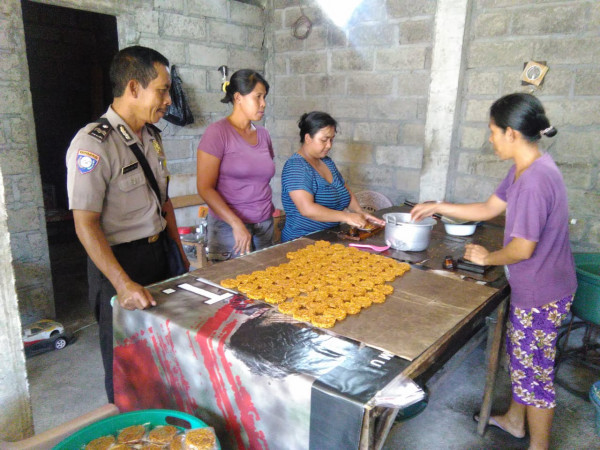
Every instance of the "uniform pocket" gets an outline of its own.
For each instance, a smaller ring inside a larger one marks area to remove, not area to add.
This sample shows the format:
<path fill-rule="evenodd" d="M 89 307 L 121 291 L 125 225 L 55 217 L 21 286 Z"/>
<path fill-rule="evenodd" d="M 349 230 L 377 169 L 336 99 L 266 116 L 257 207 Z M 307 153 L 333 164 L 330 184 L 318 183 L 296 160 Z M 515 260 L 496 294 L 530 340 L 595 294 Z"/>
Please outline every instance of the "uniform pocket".
<path fill-rule="evenodd" d="M 148 207 L 149 198 L 147 185 L 144 174 L 140 169 L 121 176 L 118 182 L 119 189 L 121 191 L 123 210 L 128 213 L 136 211 Z"/>

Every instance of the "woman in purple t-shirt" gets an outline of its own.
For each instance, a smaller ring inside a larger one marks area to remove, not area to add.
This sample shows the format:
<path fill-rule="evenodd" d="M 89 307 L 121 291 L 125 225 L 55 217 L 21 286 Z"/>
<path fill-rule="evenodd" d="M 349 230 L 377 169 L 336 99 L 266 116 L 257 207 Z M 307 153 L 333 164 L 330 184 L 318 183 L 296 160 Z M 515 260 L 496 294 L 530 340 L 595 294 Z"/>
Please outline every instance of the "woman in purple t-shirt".
<path fill-rule="evenodd" d="M 233 111 L 229 116 L 208 126 L 199 144 L 197 155 L 197 188 L 200 195 L 209 206 L 208 229 L 208 258 L 212 260 L 224 260 L 272 245 L 273 214 L 272 192 L 269 184 L 275 172 L 274 155 L 269 132 L 264 127 L 251 123 L 263 119 L 266 104 L 265 99 L 270 86 L 262 75 L 252 70 L 244 69 L 234 73 L 229 82 L 224 84 L 225 97 L 220 101 L 233 104 Z"/>
<path fill-rule="evenodd" d="M 569 242 L 567 193 L 562 176 L 550 155 L 541 153 L 537 145 L 542 136 L 553 137 L 557 130 L 551 126 L 540 101 L 530 94 L 517 93 L 502 97 L 493 104 L 490 111 L 490 141 L 498 157 L 503 160 L 513 159 L 514 164 L 495 192 L 486 202 L 469 204 L 434 203 L 418 204 L 411 212 L 413 219 L 418 220 L 435 213 L 466 220 L 488 220 L 506 211 L 504 246 L 501 250 L 491 252 L 478 245 L 470 244 L 466 245 L 465 258 L 481 265 L 505 265 L 507 277 L 511 288 L 511 301 L 507 334 L 507 350 L 509 355 L 512 387 L 512 401 L 506 414 L 489 418 L 489 425 L 498 427 L 518 438 L 525 437 L 526 422 L 530 433 L 530 449 L 548 449 L 555 403 L 555 393 L 553 384 L 557 331 L 569 311 L 577 285 L 574 264 Z"/>

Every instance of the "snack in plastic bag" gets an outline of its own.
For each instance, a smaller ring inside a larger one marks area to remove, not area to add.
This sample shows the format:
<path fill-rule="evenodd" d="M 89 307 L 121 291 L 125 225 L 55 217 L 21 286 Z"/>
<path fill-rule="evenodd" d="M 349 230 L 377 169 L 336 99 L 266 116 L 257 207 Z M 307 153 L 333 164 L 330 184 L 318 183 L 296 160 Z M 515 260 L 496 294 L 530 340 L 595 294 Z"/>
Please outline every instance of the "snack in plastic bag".
<path fill-rule="evenodd" d="M 165 425 L 163 426 L 158 426 L 149 432 L 147 440 L 150 443 L 160 444 L 165 445 L 170 443 L 178 432 L 177 428 L 171 425 Z"/>
<path fill-rule="evenodd" d="M 189 450 L 216 450 L 216 436 L 213 427 L 204 427 L 206 428 L 193 429 L 186 432 L 184 444 L 184 449 Z"/>
<path fill-rule="evenodd" d="M 184 450 L 184 445 L 185 435 L 183 434 L 179 434 L 181 435 L 176 435 L 171 442 L 168 448 L 170 450 Z"/>
<path fill-rule="evenodd" d="M 136 444 L 141 442 L 145 435 L 146 431 L 146 427 L 143 425 L 134 425 L 125 428 L 118 433 L 117 441 L 118 443 L 131 444 Z"/>
<path fill-rule="evenodd" d="M 115 438 L 111 434 L 107 436 L 103 436 L 95 439 L 90 442 L 85 446 L 85 450 L 108 450 L 115 442 Z"/>
<path fill-rule="evenodd" d="M 150 443 L 145 443 L 140 447 L 137 445 L 128 448 L 135 448 L 141 450 L 164 450 L 165 448 L 166 447 L 162 444 Z"/>

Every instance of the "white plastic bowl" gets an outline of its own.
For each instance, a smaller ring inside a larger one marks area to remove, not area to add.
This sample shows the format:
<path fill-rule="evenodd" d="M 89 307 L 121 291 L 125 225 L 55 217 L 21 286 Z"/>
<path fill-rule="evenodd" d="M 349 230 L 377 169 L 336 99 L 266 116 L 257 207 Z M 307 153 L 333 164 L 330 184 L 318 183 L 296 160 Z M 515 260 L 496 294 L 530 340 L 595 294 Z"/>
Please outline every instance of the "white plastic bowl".
<path fill-rule="evenodd" d="M 456 224 L 444 223 L 445 230 L 447 234 L 457 236 L 468 236 L 472 235 L 475 231 L 476 227 L 475 223 L 460 224 Z"/>
<path fill-rule="evenodd" d="M 476 227 L 476 223 L 472 222 L 464 221 L 444 216 L 442 216 L 441 220 L 444 224 L 445 229 L 447 234 L 457 236 L 468 236 L 472 235 L 475 231 Z"/>

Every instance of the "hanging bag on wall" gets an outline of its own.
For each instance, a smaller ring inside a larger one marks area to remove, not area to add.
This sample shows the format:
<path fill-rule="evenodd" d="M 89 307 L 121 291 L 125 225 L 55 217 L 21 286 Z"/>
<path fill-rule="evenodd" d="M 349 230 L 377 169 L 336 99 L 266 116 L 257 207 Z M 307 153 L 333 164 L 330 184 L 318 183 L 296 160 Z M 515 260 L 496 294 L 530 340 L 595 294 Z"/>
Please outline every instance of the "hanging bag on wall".
<path fill-rule="evenodd" d="M 184 93 L 181 79 L 178 74 L 176 67 L 174 64 L 171 68 L 171 79 L 170 96 L 172 102 L 167 112 L 163 118 L 170 123 L 180 126 L 184 126 L 193 123 L 194 121 L 193 115 L 187 101 Z"/>

